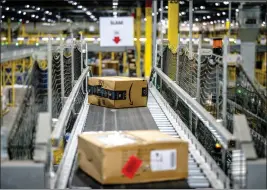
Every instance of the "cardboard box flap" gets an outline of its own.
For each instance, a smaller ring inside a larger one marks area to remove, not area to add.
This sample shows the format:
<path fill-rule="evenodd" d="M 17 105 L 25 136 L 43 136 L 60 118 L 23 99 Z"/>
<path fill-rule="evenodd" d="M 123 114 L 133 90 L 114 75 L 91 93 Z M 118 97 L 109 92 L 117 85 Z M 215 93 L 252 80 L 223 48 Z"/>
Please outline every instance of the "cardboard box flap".
<path fill-rule="evenodd" d="M 169 135 L 163 133 L 158 130 L 139 130 L 137 131 L 125 131 L 126 133 L 134 136 L 139 138 L 143 140 L 147 143 L 152 142 L 167 143 L 174 142 L 187 143 L 187 142 L 178 138 L 173 137 Z"/>
<path fill-rule="evenodd" d="M 129 146 L 135 144 L 140 144 L 144 142 L 144 140 L 133 135 L 125 133 L 126 132 L 116 131 L 109 131 L 107 132 L 86 132 L 81 134 L 80 137 L 90 142 L 99 146 L 107 148 L 108 147 Z"/>
<path fill-rule="evenodd" d="M 109 77 L 94 77 L 94 79 L 98 80 L 113 81 L 143 81 L 146 79 L 138 78 L 130 77 L 116 76 L 113 76 Z"/>

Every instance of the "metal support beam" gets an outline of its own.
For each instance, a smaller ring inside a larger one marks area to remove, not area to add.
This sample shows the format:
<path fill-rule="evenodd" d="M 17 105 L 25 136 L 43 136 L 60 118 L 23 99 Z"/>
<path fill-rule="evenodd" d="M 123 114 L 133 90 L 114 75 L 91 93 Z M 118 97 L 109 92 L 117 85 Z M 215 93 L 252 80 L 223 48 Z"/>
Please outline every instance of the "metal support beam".
<path fill-rule="evenodd" d="M 192 38 L 193 22 L 193 0 L 190 0 L 189 3 L 189 55 L 190 59 L 192 59 L 193 53 L 193 49 L 192 44 L 193 46 Z"/>
<path fill-rule="evenodd" d="M 226 126 L 227 122 L 227 92 L 228 74 L 227 76 L 228 65 L 227 61 L 229 40 L 228 37 L 225 37 L 223 40 L 223 90 L 222 94 L 223 98 L 222 113 L 223 121 L 223 125 Z"/>
<path fill-rule="evenodd" d="M 179 1 L 168 1 L 168 36 L 169 48 L 174 55 L 177 51 L 178 44 L 178 40 L 179 30 L 178 31 L 179 25 Z M 168 64 L 168 70 L 167 68 L 168 76 L 173 80 L 177 79 L 176 78 L 176 68 L 177 64 L 176 61 L 170 61 Z M 174 57 L 171 58 L 174 60 Z"/>
<path fill-rule="evenodd" d="M 48 46 L 47 53 L 48 53 L 47 57 L 48 61 L 47 63 L 48 85 L 48 110 L 49 120 L 48 125 L 47 127 L 51 128 L 52 131 L 52 41 L 51 37 L 49 37 L 48 42 Z M 50 159 L 49 171 L 51 171 L 48 173 L 52 174 L 53 170 L 53 164 L 52 166 L 53 160 L 53 151 L 51 151 L 50 154 L 51 154 Z"/>
<path fill-rule="evenodd" d="M 163 11 L 164 9 L 163 4 L 163 0 L 160 0 L 160 10 L 161 8 L 160 15 L 160 20 L 161 26 L 160 35 L 161 43 L 160 48 L 161 46 L 160 50 L 161 60 L 160 66 L 161 64 L 161 70 L 163 70 L 163 21 L 162 23 L 163 19 Z"/>
<path fill-rule="evenodd" d="M 152 57 L 153 63 L 152 61 L 154 67 L 156 65 L 157 57 L 157 1 L 153 1 L 153 15 L 154 13 L 153 20 L 153 32 L 152 30 L 153 38 L 153 53 L 152 51 L 153 59 Z"/>
<path fill-rule="evenodd" d="M 136 16 L 135 20 L 136 24 L 135 23 L 136 29 L 135 27 L 136 35 L 136 73 L 137 77 L 141 77 L 141 69 L 140 65 L 141 55 L 141 40 L 140 42 L 141 34 L 141 14 L 142 12 L 139 1 L 138 4 L 138 5 L 136 9 Z"/>
<path fill-rule="evenodd" d="M 232 4 L 233 3 L 229 2 L 229 8 L 228 12 L 229 22 L 228 20 L 229 24 L 228 33 L 229 39 L 231 35 L 231 14 L 232 8 Z M 230 46 L 229 45 L 229 47 L 230 47 Z"/>
<path fill-rule="evenodd" d="M 8 26 L 7 36 L 8 44 L 10 45 L 12 41 L 11 33 L 12 33 L 11 25 L 11 21 L 9 17 L 8 20 L 8 24 L 7 28 Z"/>
<path fill-rule="evenodd" d="M 98 68 L 99 76 L 102 76 L 102 52 L 99 52 L 99 62 L 98 66 L 100 66 Z"/>
<path fill-rule="evenodd" d="M 115 53 L 113 52 L 111 52 L 111 60 L 115 60 Z"/>
<path fill-rule="evenodd" d="M 198 64 L 197 69 L 197 89 L 196 96 L 197 102 L 201 103 L 200 102 L 200 84 L 201 68 L 201 55 L 202 41 L 202 37 L 200 33 L 198 47 L 198 51 L 197 66 Z"/>
<path fill-rule="evenodd" d="M 146 34 L 145 33 L 146 38 L 145 49 L 145 60 L 144 64 L 145 72 L 145 77 L 148 78 L 149 78 L 151 72 L 152 64 L 152 0 L 146 0 L 146 6 L 145 10 L 146 18 L 145 30 Z"/>
<path fill-rule="evenodd" d="M 74 36 L 72 32 L 71 34 L 71 43 L 72 41 L 71 46 L 71 68 L 72 66 L 71 70 L 72 76 L 71 74 L 72 80 L 72 88 L 74 85 Z"/>
<path fill-rule="evenodd" d="M 124 74 L 126 72 L 127 64 L 127 52 L 123 52 L 123 68 L 124 72 L 123 70 Z"/>
<path fill-rule="evenodd" d="M 63 38 L 61 35 L 60 41 L 61 39 L 60 44 L 60 67 L 61 75 L 60 73 L 61 77 L 61 97 L 62 105 L 64 105 L 65 90 L 64 86 L 65 88 L 64 83 L 64 45 Z"/>

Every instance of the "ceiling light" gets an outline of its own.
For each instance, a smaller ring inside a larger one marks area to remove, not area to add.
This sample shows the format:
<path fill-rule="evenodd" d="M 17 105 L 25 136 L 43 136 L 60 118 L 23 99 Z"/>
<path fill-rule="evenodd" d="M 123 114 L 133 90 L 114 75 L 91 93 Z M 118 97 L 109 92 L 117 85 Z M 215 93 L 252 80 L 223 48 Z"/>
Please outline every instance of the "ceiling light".
<path fill-rule="evenodd" d="M 200 9 L 205 9 L 205 6 L 200 6 Z"/>
<path fill-rule="evenodd" d="M 87 15 L 91 15 L 91 12 L 89 11 L 86 12 Z"/>
<path fill-rule="evenodd" d="M 5 3 L 7 1 L 3 0 L 2 3 Z"/>
<path fill-rule="evenodd" d="M 165 9 L 168 9 L 168 6 L 165 6 Z"/>
<path fill-rule="evenodd" d="M 113 4 L 113 9 L 116 9 L 117 7 L 118 6 L 114 6 Z"/>
<path fill-rule="evenodd" d="M 200 20 L 197 18 L 194 20 L 197 22 Z"/>
<path fill-rule="evenodd" d="M 76 7 L 77 3 L 78 2 L 73 2 L 73 6 L 74 4 Z"/>
<path fill-rule="evenodd" d="M 80 5 L 79 4 L 78 8 L 81 9 L 84 7 Z"/>
<path fill-rule="evenodd" d="M 182 5 L 186 2 L 183 1 L 178 2 Z"/>
<path fill-rule="evenodd" d="M 222 2 L 226 5 L 230 3 L 227 1 Z"/>
<path fill-rule="evenodd" d="M 160 7 L 159 9 L 160 13 L 162 10 Z"/>
<path fill-rule="evenodd" d="M 185 15 L 185 12 L 183 12 L 180 14 Z"/>
<path fill-rule="evenodd" d="M 237 9 L 234 11 L 239 12 L 239 9 Z"/>
<path fill-rule="evenodd" d="M 32 9 L 35 9 L 35 6 L 32 6 Z"/>
<path fill-rule="evenodd" d="M 45 21 L 45 17 L 44 18 L 43 16 L 42 21 Z"/>
<path fill-rule="evenodd" d="M 90 18 L 93 19 L 95 17 L 92 15 L 90 15 Z"/>
<path fill-rule="evenodd" d="M 11 20 L 14 20 L 14 17 L 12 17 Z"/>
<path fill-rule="evenodd" d="M 33 18 L 36 16 L 34 14 L 30 16 Z"/>
<path fill-rule="evenodd" d="M 27 5 L 24 7 L 28 8 L 31 6 Z"/>
<path fill-rule="evenodd" d="M 215 20 L 214 23 L 217 23 Z"/>
<path fill-rule="evenodd" d="M 83 8 L 83 11 L 87 11 L 87 8 Z"/>
<path fill-rule="evenodd" d="M 208 15 L 207 18 L 208 19 L 212 18 Z"/>
<path fill-rule="evenodd" d="M 208 24 L 204 22 L 203 24 L 204 26 Z"/>
<path fill-rule="evenodd" d="M 22 19 L 19 19 L 19 22 L 22 22 Z"/>
<path fill-rule="evenodd" d="M 152 13 L 152 16 L 154 16 L 154 13 Z"/>
<path fill-rule="evenodd" d="M 113 6 L 117 6 L 118 4 L 118 2 L 113 2 Z"/>
<path fill-rule="evenodd" d="M 45 14 L 49 14 L 49 11 L 45 11 Z"/>
<path fill-rule="evenodd" d="M 7 12 L 9 9 L 9 7 L 6 7 Z"/>
<path fill-rule="evenodd" d="M 204 15 L 203 17 L 204 21 L 206 18 Z"/>
<path fill-rule="evenodd" d="M 19 11 L 16 13 L 21 14 L 21 11 Z"/>
<path fill-rule="evenodd" d="M 49 12 L 50 17 L 52 14 L 52 12 Z"/>
<path fill-rule="evenodd" d="M 213 24 L 213 21 L 210 21 L 210 24 Z"/>
<path fill-rule="evenodd" d="M 2 19 L 6 18 L 5 17 L 5 15 L 2 15 Z"/>
<path fill-rule="evenodd" d="M 34 18 L 38 19 L 40 17 L 38 15 Z"/>
<path fill-rule="evenodd" d="M 117 15 L 117 12 L 113 12 L 113 15 Z"/>
<path fill-rule="evenodd" d="M 40 9 L 40 7 L 38 7 L 35 9 L 39 11 Z"/>
<path fill-rule="evenodd" d="M 217 13 L 217 16 L 220 16 L 220 13 Z"/>
<path fill-rule="evenodd" d="M 26 23 L 29 23 L 29 20 L 27 20 Z"/>
<path fill-rule="evenodd" d="M 225 23 L 225 21 L 223 20 L 220 22 Z"/>
<path fill-rule="evenodd" d="M 219 3 L 215 3 L 216 7 L 217 6 L 221 5 Z"/>
<path fill-rule="evenodd" d="M 144 21 L 147 21 L 146 17 L 145 19 L 144 17 Z"/>
<path fill-rule="evenodd" d="M 26 12 L 23 12 L 23 15 L 26 15 Z"/>
<path fill-rule="evenodd" d="M 223 12 L 221 13 L 224 15 L 227 13 Z"/>

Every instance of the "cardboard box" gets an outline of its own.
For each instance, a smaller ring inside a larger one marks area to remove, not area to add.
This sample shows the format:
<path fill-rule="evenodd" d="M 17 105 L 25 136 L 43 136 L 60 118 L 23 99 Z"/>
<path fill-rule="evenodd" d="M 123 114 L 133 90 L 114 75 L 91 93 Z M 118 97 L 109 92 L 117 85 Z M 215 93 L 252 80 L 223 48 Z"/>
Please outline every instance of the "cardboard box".
<path fill-rule="evenodd" d="M 171 180 L 184 179 L 188 177 L 188 143 L 180 139 L 164 134 L 157 130 L 146 130 L 142 131 L 126 131 L 120 132 L 116 131 L 104 132 L 86 132 L 80 135 L 78 139 L 79 167 L 86 173 L 102 184 L 119 184 L 142 183 L 160 181 L 166 181 Z"/>
<path fill-rule="evenodd" d="M 93 77 L 88 79 L 88 102 L 91 104 L 113 108 L 120 108 L 141 107 L 147 105 L 148 91 L 148 85 L 146 80 L 140 78 L 120 77 L 117 76 L 113 77 Z"/>

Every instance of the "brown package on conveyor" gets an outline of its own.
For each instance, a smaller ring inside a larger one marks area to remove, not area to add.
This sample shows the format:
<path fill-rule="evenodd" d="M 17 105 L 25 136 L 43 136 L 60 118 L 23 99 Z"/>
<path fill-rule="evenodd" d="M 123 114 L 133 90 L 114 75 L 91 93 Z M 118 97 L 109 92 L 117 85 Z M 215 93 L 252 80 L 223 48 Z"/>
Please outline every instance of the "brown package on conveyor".
<path fill-rule="evenodd" d="M 124 108 L 139 107 L 143 107 L 147 105 L 148 91 L 148 85 L 146 80 L 139 78 L 121 77 L 116 76 L 112 77 L 93 77 L 88 80 L 88 102 L 95 105 L 108 107 L 111 108 Z"/>
<path fill-rule="evenodd" d="M 151 182 L 184 179 L 188 178 L 188 143 L 180 139 L 169 136 L 157 130 L 141 130 L 139 131 L 128 131 L 86 132 L 80 135 L 78 139 L 78 157 L 79 167 L 90 176 L 102 184 L 130 184 Z"/>

